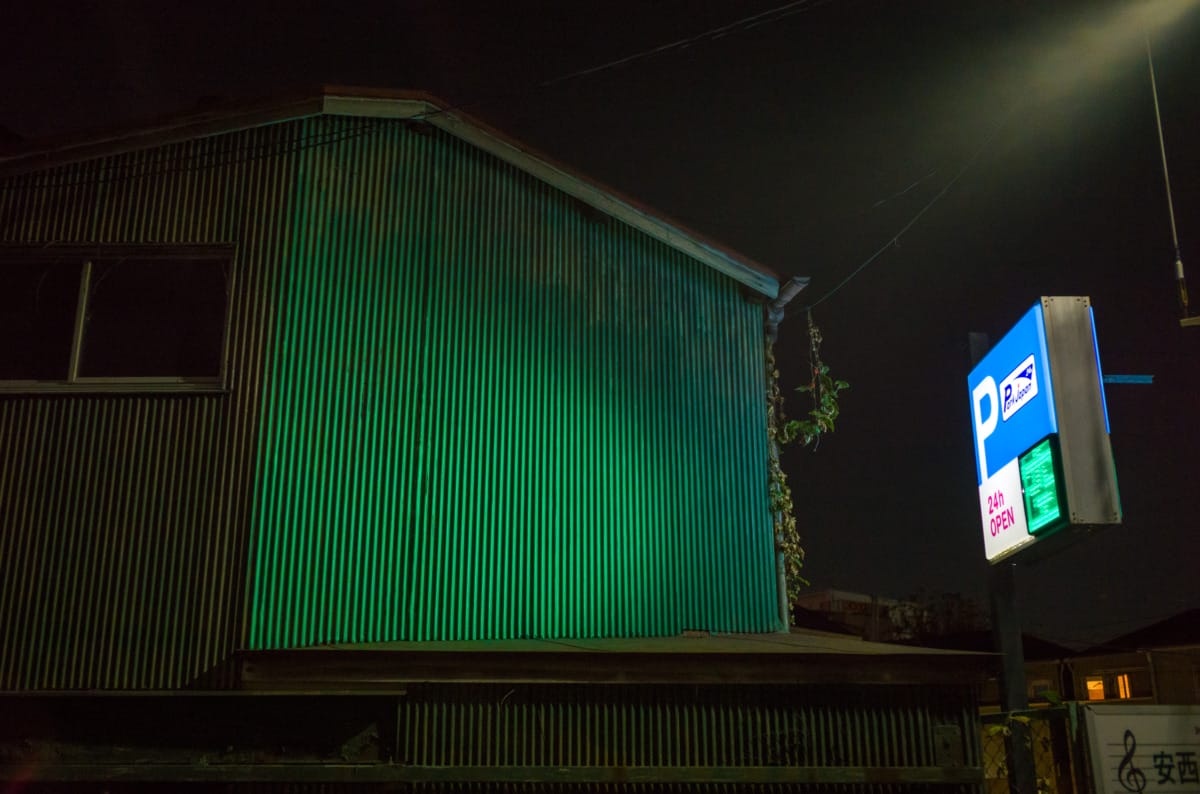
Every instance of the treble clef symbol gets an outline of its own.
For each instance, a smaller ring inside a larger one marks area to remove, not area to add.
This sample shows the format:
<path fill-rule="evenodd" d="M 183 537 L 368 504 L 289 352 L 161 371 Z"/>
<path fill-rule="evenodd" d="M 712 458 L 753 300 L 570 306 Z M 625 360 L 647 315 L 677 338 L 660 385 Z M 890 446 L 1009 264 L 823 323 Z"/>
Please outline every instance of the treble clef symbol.
<path fill-rule="evenodd" d="M 1133 762 L 1134 753 L 1136 748 L 1136 742 L 1132 731 L 1127 729 L 1124 734 L 1124 740 L 1125 754 L 1118 767 L 1119 781 L 1124 789 L 1131 792 L 1141 792 L 1145 790 L 1147 784 L 1145 775 Z"/>

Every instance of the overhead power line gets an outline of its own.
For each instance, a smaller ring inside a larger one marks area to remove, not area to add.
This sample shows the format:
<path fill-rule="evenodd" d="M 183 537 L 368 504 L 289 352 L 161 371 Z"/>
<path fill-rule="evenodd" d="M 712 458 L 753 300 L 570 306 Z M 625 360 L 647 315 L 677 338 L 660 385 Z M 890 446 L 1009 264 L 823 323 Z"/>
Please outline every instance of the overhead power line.
<path fill-rule="evenodd" d="M 298 139 L 273 148 L 268 144 L 247 147 L 227 153 L 227 157 L 213 159 L 207 154 L 160 158 L 152 164 L 139 164 L 137 170 L 81 179 L 75 178 L 38 184 L 38 188 L 54 188 L 104 184 L 168 174 L 178 174 L 249 162 L 275 155 L 292 153 L 360 137 L 373 131 L 380 125 L 376 122 L 333 134 L 326 133 Z M 794 0 L 687 37 L 529 85 L 523 89 L 482 97 L 468 102 L 452 104 L 414 116 L 411 120 L 422 120 L 503 98 L 522 94 L 534 88 L 549 87 L 625 65 L 657 55 L 726 36 L 779 20 L 828 4 L 834 0 Z M 0 185 L 0 190 L 24 188 L 26 184 L 18 183 L 13 185 Z M 168 170 L 152 170 L 146 165 L 165 166 Z M 134 163 L 124 167 L 131 170 Z"/>
<path fill-rule="evenodd" d="M 208 149 L 179 154 L 166 150 L 160 155 L 146 161 L 138 160 L 104 165 L 96 176 L 79 175 L 52 181 L 41 181 L 37 171 L 7 177 L 0 181 L 0 192 L 31 189 L 55 189 L 118 183 L 133 180 L 192 173 L 256 161 L 270 157 L 290 154 L 326 146 L 364 136 L 382 127 L 383 119 L 373 119 L 366 123 L 346 129 L 322 131 L 285 140 L 249 144 L 225 150 Z M 59 168 L 72 166 L 54 166 Z"/>
<path fill-rule="evenodd" d="M 804 308 L 811 310 L 832 297 L 889 249 L 899 245 L 901 237 L 911 229 L 933 206 L 939 202 L 976 163 L 983 152 L 989 147 L 1006 123 L 1010 114 L 1006 114 L 992 131 L 974 151 L 965 163 L 943 187 L 906 223 L 881 246 L 833 287 Z"/>
<path fill-rule="evenodd" d="M 757 13 L 685 38 L 643 50 L 639 52 L 590 67 L 574 71 L 540 83 L 540 87 L 547 87 L 621 66 L 670 51 L 684 48 L 706 40 L 715 40 L 728 35 L 782 19 L 827 4 L 833 0 L 795 0 L 795 1 Z"/>
<path fill-rule="evenodd" d="M 525 88 L 491 95 L 433 110 L 419 116 L 419 118 L 427 118 L 523 94 L 531 88 L 547 88 L 623 66 L 671 51 L 683 49 L 702 42 L 712 41 L 765 24 L 778 21 L 829 4 L 834 0 L 794 0 L 789 2 L 671 42 L 641 50 L 631 54 L 549 78 Z"/>

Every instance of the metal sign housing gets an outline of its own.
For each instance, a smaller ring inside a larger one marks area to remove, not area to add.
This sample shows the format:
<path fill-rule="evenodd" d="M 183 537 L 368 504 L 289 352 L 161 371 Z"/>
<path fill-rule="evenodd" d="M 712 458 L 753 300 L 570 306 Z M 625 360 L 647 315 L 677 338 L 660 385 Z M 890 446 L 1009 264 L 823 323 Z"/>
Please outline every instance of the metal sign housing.
<path fill-rule="evenodd" d="M 1121 522 L 1121 510 L 1109 437 L 1109 427 L 1092 308 L 1088 297 L 1044 297 L 1031 308 L 970 372 L 968 381 L 985 552 L 989 562 L 998 562 L 1036 544 L 1045 551 L 1063 544 L 1062 528 L 1087 528 Z M 1037 494 L 1026 492 L 1036 486 Z"/>

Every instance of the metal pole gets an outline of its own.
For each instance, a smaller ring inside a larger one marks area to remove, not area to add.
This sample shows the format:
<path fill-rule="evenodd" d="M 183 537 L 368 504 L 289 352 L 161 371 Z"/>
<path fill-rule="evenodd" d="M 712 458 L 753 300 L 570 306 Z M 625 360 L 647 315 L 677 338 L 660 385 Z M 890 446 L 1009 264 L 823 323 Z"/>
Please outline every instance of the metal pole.
<path fill-rule="evenodd" d="M 1147 31 L 1145 39 L 1147 58 L 1155 115 L 1167 203 L 1175 260 L 1175 270 L 1182 313 L 1182 321 L 1186 326 L 1190 317 L 1188 292 L 1177 232 L 1165 146 L 1150 39 Z"/>
<path fill-rule="evenodd" d="M 994 647 L 1002 657 L 999 683 L 1001 711 L 1011 714 L 1028 710 L 1028 706 L 1021 627 L 1016 607 L 1014 565 L 1006 562 L 988 566 L 988 585 Z M 1010 719 L 1004 724 L 1009 730 L 1006 735 L 1006 749 L 1010 790 L 1014 794 L 1037 794 L 1036 773 L 1032 751 L 1032 737 L 1026 722 Z M 972 366 L 978 364 L 991 345 L 986 334 L 973 332 L 967 335 Z"/>

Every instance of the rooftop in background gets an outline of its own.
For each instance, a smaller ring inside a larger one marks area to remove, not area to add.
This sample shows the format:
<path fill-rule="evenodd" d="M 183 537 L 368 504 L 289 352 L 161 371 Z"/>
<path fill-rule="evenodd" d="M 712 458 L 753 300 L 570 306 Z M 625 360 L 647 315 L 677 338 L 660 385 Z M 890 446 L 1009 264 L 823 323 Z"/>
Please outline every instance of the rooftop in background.
<path fill-rule="evenodd" d="M 937 648 L 979 652 L 995 652 L 995 642 L 991 630 L 979 630 L 957 632 L 938 637 L 928 638 L 922 642 L 929 646 Z M 1073 656 L 1076 652 L 1067 647 L 1027 633 L 1022 633 L 1022 647 L 1026 661 L 1044 661 L 1062 659 Z"/>
<path fill-rule="evenodd" d="M 715 242 L 631 198 L 578 173 L 433 96 L 421 92 L 352 87 L 325 86 L 302 95 L 270 100 L 208 104 L 189 112 L 161 117 L 137 124 L 34 141 L 5 140 L 0 148 L 0 177 L 21 174 L 65 164 L 323 114 L 399 120 L 430 124 L 483 150 L 597 210 L 611 216 L 725 274 L 766 297 L 775 299 L 780 289 L 776 272 Z"/>
<path fill-rule="evenodd" d="M 1200 645 L 1200 608 L 1193 608 L 1087 649 L 1078 655 L 1084 655 L 1192 645 Z"/>
<path fill-rule="evenodd" d="M 793 623 L 797 628 L 832 633 L 840 635 L 857 637 L 862 633 L 858 630 L 852 629 L 844 624 L 831 619 L 822 612 L 797 605 L 792 608 Z"/>

